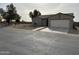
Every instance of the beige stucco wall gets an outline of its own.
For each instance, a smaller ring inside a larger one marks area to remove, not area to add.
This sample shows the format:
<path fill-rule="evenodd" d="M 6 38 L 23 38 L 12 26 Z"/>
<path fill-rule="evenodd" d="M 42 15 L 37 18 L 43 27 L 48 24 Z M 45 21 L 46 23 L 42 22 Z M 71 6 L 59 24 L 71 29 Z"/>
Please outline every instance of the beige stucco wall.
<path fill-rule="evenodd" d="M 35 26 L 41 26 L 41 19 L 38 17 L 34 18 L 32 20 L 32 25 Z M 36 24 L 35 25 L 35 23 L 36 23 Z"/>

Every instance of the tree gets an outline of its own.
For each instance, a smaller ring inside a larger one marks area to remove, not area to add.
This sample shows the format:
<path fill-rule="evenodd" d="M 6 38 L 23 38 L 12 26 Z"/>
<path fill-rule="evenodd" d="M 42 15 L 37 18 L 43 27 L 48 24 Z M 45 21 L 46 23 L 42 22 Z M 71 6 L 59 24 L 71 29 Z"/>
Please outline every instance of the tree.
<path fill-rule="evenodd" d="M 4 12 L 3 8 L 0 8 L 0 14 L 2 15 L 5 11 Z"/>
<path fill-rule="evenodd" d="M 1 15 L 3 15 L 5 11 L 4 12 L 3 8 L 0 8 L 0 22 L 2 22 L 3 16 Z"/>
<path fill-rule="evenodd" d="M 42 15 L 41 14 L 39 10 L 38 12 L 38 16 Z"/>
<path fill-rule="evenodd" d="M 9 24 L 11 20 L 10 21 L 11 17 L 10 19 L 10 14 L 8 12 L 4 12 L 2 15 L 2 16 L 6 21 L 8 24 L 9 26 Z"/>
<path fill-rule="evenodd" d="M 6 6 L 6 10 L 8 11 L 3 14 L 3 18 L 7 20 L 5 21 L 9 24 L 12 20 L 16 20 L 19 19 L 20 21 L 20 18 L 18 14 L 17 13 L 16 8 L 11 2 L 11 4 Z M 18 15 L 18 16 L 17 17 L 17 15 Z"/>
<path fill-rule="evenodd" d="M 40 11 L 39 11 L 35 9 L 33 12 L 29 12 L 29 16 L 33 19 L 34 18 L 41 15 Z"/>
<path fill-rule="evenodd" d="M 14 22 L 19 23 L 20 21 L 21 15 L 20 17 L 17 13 L 14 17 L 14 18 L 16 21 Z"/>
<path fill-rule="evenodd" d="M 34 13 L 34 17 L 40 16 L 42 14 L 37 10 L 35 9 L 33 13 Z"/>
<path fill-rule="evenodd" d="M 37 14 L 39 14 L 37 10 L 35 9 L 33 13 L 34 13 L 34 17 L 40 16 Z"/>
<path fill-rule="evenodd" d="M 33 16 L 34 17 L 32 12 L 29 12 L 30 19 L 31 17 L 33 20 Z"/>

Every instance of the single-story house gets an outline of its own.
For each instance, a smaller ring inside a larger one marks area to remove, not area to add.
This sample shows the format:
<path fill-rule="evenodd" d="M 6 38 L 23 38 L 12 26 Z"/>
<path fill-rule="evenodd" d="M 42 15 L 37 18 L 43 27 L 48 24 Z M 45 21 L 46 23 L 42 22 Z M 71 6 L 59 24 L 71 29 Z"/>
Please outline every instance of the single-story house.
<path fill-rule="evenodd" d="M 73 13 L 66 13 L 68 14 L 60 13 L 56 13 L 58 14 L 48 15 L 43 15 L 33 18 L 32 22 L 33 26 L 46 26 L 51 29 L 53 30 L 67 32 L 71 32 L 73 29 L 73 20 L 74 16 Z"/>

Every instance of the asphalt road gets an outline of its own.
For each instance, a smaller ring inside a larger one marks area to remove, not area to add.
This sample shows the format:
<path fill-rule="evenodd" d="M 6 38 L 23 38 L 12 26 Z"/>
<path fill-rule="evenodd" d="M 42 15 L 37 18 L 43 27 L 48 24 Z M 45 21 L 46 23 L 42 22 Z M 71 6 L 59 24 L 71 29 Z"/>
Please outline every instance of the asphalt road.
<path fill-rule="evenodd" d="M 78 55 L 79 53 L 79 35 L 69 34 L 52 33 L 46 32 L 33 31 L 16 29 L 7 27 L 5 28 L 0 28 L 0 54 L 3 55 L 3 54 L 10 55 Z"/>

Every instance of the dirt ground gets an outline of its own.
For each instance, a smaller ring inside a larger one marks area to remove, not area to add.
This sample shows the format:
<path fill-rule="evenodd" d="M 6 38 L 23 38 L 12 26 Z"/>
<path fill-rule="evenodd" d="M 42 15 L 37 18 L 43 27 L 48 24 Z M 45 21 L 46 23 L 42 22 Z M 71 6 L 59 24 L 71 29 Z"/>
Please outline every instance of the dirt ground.
<path fill-rule="evenodd" d="M 15 28 L 22 29 L 31 30 L 36 28 L 37 27 L 33 27 L 32 24 L 16 24 L 18 25 L 13 24 L 12 27 Z"/>
<path fill-rule="evenodd" d="M 4 23 L 1 23 L 0 26 L 0 28 L 6 27 L 8 27 L 6 26 L 11 27 L 19 29 L 22 29 L 35 31 L 39 31 L 50 32 L 54 32 L 49 29 L 50 28 L 44 27 L 35 27 L 31 25 L 33 24 L 29 23 L 25 23 L 15 24 L 17 25 L 14 24 L 8 25 Z M 78 26 L 77 28 L 78 30 L 73 30 L 72 34 L 79 34 L 79 28 Z"/>
<path fill-rule="evenodd" d="M 52 31 L 47 27 L 33 27 L 32 24 L 18 24 L 16 25 L 12 25 L 13 28 L 22 29 L 28 30 L 39 31 L 50 32 L 54 32 Z M 79 34 L 79 27 L 77 27 L 77 30 L 73 30 L 72 33 L 73 34 Z"/>

